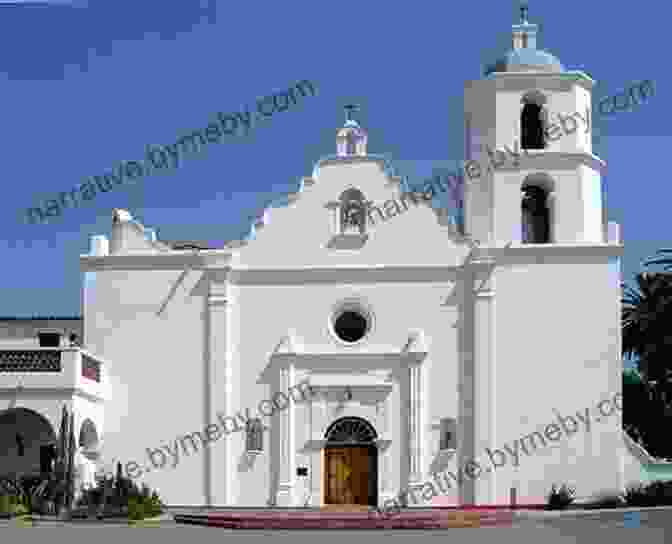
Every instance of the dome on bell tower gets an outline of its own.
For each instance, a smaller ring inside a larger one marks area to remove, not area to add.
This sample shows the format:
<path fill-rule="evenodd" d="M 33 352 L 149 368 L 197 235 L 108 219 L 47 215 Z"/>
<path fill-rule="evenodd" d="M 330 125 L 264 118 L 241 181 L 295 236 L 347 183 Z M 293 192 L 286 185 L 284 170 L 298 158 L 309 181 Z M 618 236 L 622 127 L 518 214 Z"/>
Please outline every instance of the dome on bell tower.
<path fill-rule="evenodd" d="M 351 110 L 358 108 L 352 105 L 345 106 L 346 114 L 346 121 L 343 127 L 337 131 L 337 156 L 341 157 L 358 156 L 366 156 L 367 138 L 367 133 L 356 121 L 351 118 Z"/>
<path fill-rule="evenodd" d="M 487 67 L 484 75 L 489 75 L 496 72 L 564 72 L 565 68 L 555 56 L 545 51 L 536 48 L 536 37 L 538 25 L 527 22 L 527 7 L 524 3 L 520 8 L 521 16 L 520 24 L 512 26 L 513 42 L 513 49 L 508 52 L 494 63 Z"/>

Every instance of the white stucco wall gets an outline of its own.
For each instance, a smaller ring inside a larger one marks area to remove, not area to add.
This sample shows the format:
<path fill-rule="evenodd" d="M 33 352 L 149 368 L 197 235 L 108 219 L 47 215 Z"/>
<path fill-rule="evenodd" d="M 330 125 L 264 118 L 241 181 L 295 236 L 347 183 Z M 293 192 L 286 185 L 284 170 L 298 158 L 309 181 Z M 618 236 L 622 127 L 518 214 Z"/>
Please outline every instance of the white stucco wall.
<path fill-rule="evenodd" d="M 121 270 L 96 271 L 95 295 L 85 307 L 87 319 L 86 344 L 96 346 L 96 352 L 110 361 L 108 373 L 112 397 L 105 405 L 104 450 L 109 463 L 136 461 L 143 468 L 149 464 L 146 448 L 161 448 L 172 443 L 177 436 L 203 429 L 206 422 L 203 403 L 204 375 L 203 350 L 203 299 L 190 294 L 201 275 L 202 271 L 191 271 L 185 275 L 171 298 L 167 301 L 182 274 L 180 270 L 127 271 Z M 168 468 L 151 472 L 144 478 L 146 482 L 160 491 L 161 496 L 178 498 L 186 504 L 203 502 L 202 468 L 203 454 L 182 457 L 175 470 Z M 164 311 L 157 315 L 165 303 Z"/>
<path fill-rule="evenodd" d="M 497 318 L 494 328 L 497 349 L 494 359 L 497 375 L 494 416 L 497 423 L 493 444 L 508 443 L 557 421 L 556 411 L 564 416 L 589 409 L 592 423 L 590 432 L 586 432 L 585 424 L 570 438 L 565 435 L 553 445 L 521 460 L 518 475 L 519 497 L 542 498 L 548 491 L 549 481 L 574 483 L 580 496 L 585 496 L 605 488 L 619 488 L 622 484 L 618 451 L 621 438 L 621 418 L 619 410 L 609 417 L 597 415 L 599 402 L 622 391 L 622 368 L 620 356 L 619 285 L 611 280 L 608 259 L 594 257 L 572 262 L 560 257 L 547 257 L 543 264 L 512 264 L 497 271 L 495 305 Z M 508 489 L 516 483 L 516 475 L 509 469 L 496 472 L 496 487 L 501 497 L 508 497 Z"/>

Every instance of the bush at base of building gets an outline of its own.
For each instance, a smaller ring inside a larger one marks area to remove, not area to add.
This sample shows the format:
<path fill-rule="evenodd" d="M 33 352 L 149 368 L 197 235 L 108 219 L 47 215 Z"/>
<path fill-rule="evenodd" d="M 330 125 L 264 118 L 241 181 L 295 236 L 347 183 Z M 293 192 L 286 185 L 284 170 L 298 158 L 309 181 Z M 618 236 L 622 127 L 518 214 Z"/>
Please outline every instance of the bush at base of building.
<path fill-rule="evenodd" d="M 558 488 L 554 483 L 547 497 L 547 509 L 552 510 L 558 510 L 565 509 L 575 501 L 575 489 L 564 484 Z"/>
<path fill-rule="evenodd" d="M 30 513 L 30 509 L 23 504 L 22 503 L 21 497 L 13 495 L 0 495 L 0 517 L 10 517 L 19 516 Z"/>
<path fill-rule="evenodd" d="M 25 476 L 7 475 L 0 477 L 0 496 L 4 496 L 8 499 L 0 499 L 0 502 L 10 501 L 12 505 L 21 505 L 21 509 L 16 506 L 15 510 L 21 510 L 21 512 L 45 515 L 56 514 L 59 505 L 63 503 L 65 492 L 65 484 L 57 479 L 52 475 L 46 474 L 38 476 Z M 8 513 L 2 510 L 3 506 L 0 506 L 0 513 Z"/>
<path fill-rule="evenodd" d="M 129 498 L 128 507 L 128 517 L 132 520 L 140 520 L 157 516 L 162 513 L 162 506 L 159 498 L 156 492 L 153 492 L 151 496 L 133 497 Z"/>
<path fill-rule="evenodd" d="M 659 506 L 672 505 L 672 480 L 666 481 L 654 481 L 645 485 L 642 484 L 630 487 L 626 491 L 624 497 L 628 506 L 644 507 L 649 506 Z"/>
<path fill-rule="evenodd" d="M 96 513 L 100 516 L 128 517 L 135 520 L 160 515 L 163 511 L 163 506 L 156 491 L 152 491 L 146 483 L 140 487 L 131 479 L 121 474 L 121 467 L 119 463 L 116 477 L 105 477 L 97 480 L 96 486 L 88 489 L 84 488 L 77 502 L 77 507 L 81 508 L 88 507 L 90 514 Z"/>

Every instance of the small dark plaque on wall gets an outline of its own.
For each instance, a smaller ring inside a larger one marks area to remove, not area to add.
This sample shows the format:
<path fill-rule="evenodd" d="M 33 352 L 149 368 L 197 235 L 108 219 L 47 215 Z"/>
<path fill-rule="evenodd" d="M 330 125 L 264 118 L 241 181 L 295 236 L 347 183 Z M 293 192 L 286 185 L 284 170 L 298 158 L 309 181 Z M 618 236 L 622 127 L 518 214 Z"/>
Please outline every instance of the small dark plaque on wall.
<path fill-rule="evenodd" d="M 297 476 L 308 476 L 308 468 L 306 467 L 297 467 Z"/>

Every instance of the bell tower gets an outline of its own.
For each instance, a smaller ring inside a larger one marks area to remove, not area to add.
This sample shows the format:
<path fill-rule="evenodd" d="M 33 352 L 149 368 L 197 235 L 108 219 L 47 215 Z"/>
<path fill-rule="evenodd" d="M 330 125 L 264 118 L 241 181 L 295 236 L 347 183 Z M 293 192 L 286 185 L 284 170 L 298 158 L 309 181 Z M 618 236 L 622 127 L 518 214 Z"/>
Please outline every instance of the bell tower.
<path fill-rule="evenodd" d="M 600 244 L 605 242 L 602 205 L 601 172 L 606 164 L 592 153 L 591 135 L 592 129 L 591 94 L 594 81 L 582 71 L 567 71 L 555 56 L 537 48 L 537 26 L 527 21 L 527 7 L 522 5 L 519 24 L 512 25 L 512 49 L 485 70 L 483 79 L 467 82 L 465 86 L 465 142 L 466 148 L 465 231 L 474 238 L 499 248 L 509 242 L 525 244 Z"/>

